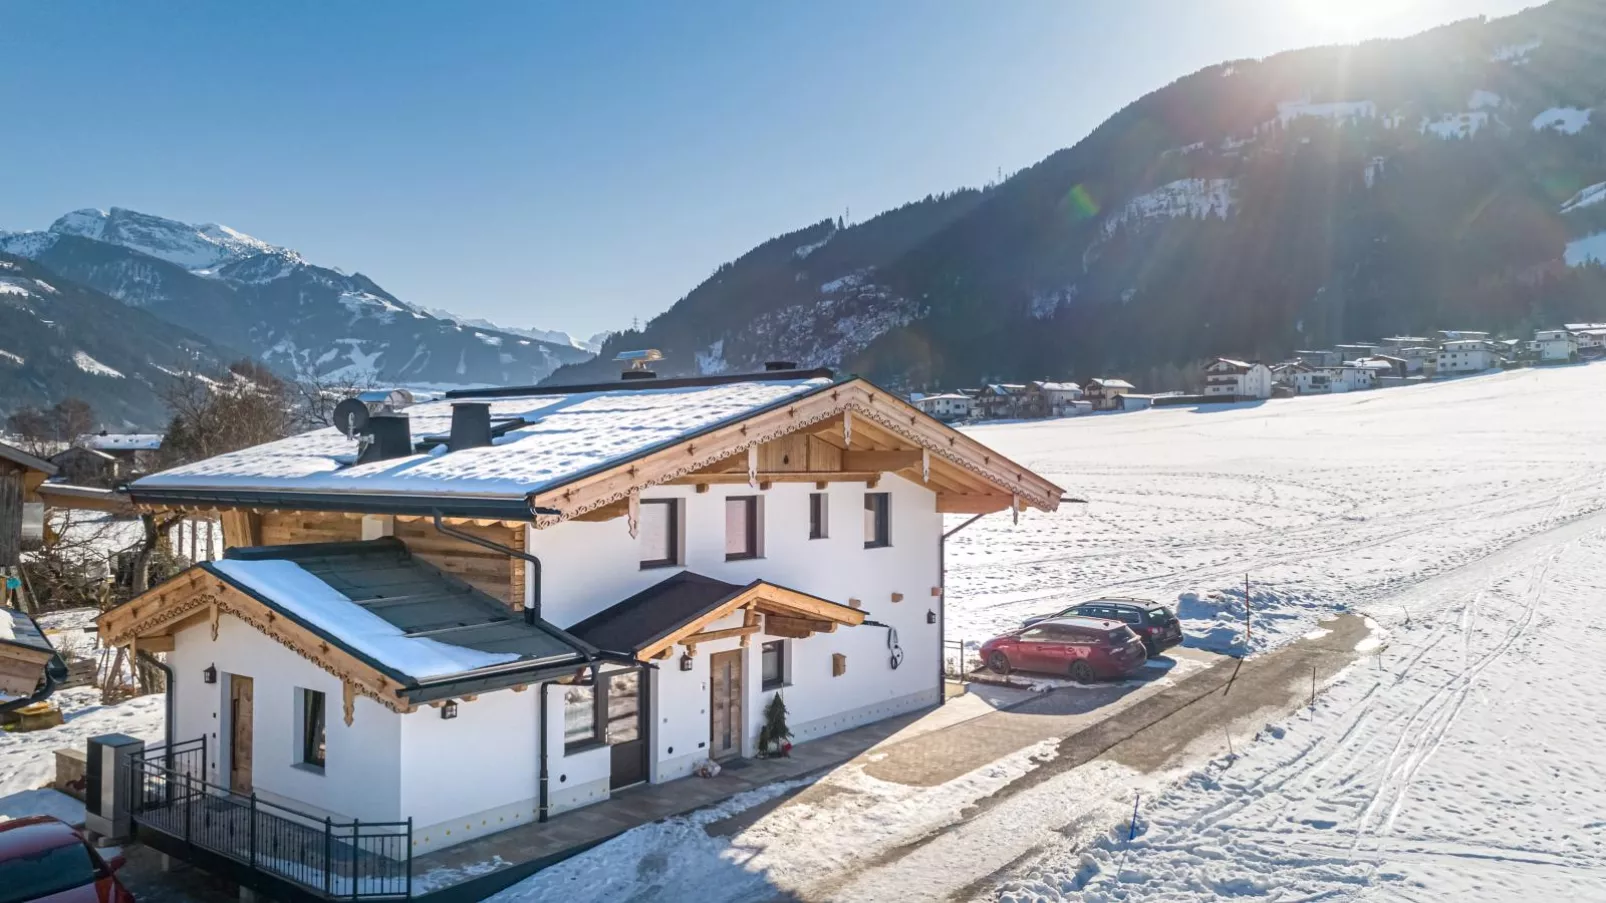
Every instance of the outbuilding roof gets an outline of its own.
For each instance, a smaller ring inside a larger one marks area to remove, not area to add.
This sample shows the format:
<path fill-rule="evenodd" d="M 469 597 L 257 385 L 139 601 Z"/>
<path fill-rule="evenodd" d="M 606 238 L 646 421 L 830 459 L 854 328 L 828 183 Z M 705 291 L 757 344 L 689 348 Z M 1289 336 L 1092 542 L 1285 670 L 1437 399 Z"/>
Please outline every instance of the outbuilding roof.
<path fill-rule="evenodd" d="M 0 460 L 5 460 L 29 470 L 41 472 L 49 476 L 55 475 L 58 471 L 58 467 L 49 461 L 7 444 L 0 443 Z"/>

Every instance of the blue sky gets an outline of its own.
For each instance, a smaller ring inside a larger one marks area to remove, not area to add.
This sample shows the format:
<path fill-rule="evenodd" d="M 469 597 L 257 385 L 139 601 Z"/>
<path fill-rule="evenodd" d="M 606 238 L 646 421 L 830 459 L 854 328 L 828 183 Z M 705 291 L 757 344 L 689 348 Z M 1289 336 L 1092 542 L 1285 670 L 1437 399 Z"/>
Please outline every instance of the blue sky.
<path fill-rule="evenodd" d="M 122 206 L 193 222 L 216 221 L 300 251 L 315 262 L 364 272 L 404 300 L 505 322 L 588 334 L 659 314 L 716 267 L 768 238 L 847 211 L 853 221 L 930 193 L 987 182 L 1074 143 L 1122 105 L 1204 65 L 1310 45 L 1407 34 L 1461 17 L 1510 14 L 1534 0 L 882 0 L 809 2 L 607 3 L 34 3 L 6 0 L 0 44 L 7 138 L 0 146 L 0 229 L 39 229 L 72 208 Z"/>

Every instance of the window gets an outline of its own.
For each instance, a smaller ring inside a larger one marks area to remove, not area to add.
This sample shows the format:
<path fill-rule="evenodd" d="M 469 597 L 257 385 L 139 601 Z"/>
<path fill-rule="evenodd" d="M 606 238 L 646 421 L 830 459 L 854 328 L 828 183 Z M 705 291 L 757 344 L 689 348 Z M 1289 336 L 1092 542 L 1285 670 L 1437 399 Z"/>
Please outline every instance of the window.
<path fill-rule="evenodd" d="M 762 660 L 762 689 L 768 691 L 785 685 L 785 663 L 786 648 L 784 639 L 764 643 L 761 650 Z"/>
<path fill-rule="evenodd" d="M 758 498 L 754 496 L 728 497 L 725 502 L 726 522 L 726 560 L 752 559 L 758 557 Z"/>
<path fill-rule="evenodd" d="M 595 687 L 590 685 L 569 684 L 564 686 L 564 736 L 566 752 L 573 752 L 599 743 L 602 721 L 598 717 L 598 698 Z"/>
<path fill-rule="evenodd" d="M 609 744 L 619 744 L 639 739 L 641 734 L 640 670 L 631 670 L 609 675 L 605 704 L 607 717 L 606 740 Z"/>
<path fill-rule="evenodd" d="M 325 767 L 326 741 L 326 695 L 322 692 L 302 688 L 298 690 L 298 757 L 297 764 L 320 770 Z"/>
<path fill-rule="evenodd" d="M 828 498 L 825 492 L 815 492 L 810 494 L 809 499 L 810 504 L 809 511 L 809 540 L 827 538 L 828 532 Z"/>
<path fill-rule="evenodd" d="M 889 493 L 866 493 L 864 504 L 864 548 L 886 547 L 890 545 L 889 510 Z"/>
<path fill-rule="evenodd" d="M 1046 642 L 1048 638 L 1046 629 L 1039 627 L 1034 627 L 1019 634 L 1019 639 L 1024 642 Z"/>
<path fill-rule="evenodd" d="M 637 538 L 640 548 L 640 567 L 645 568 L 676 566 L 679 562 L 679 522 L 678 499 L 654 499 L 640 501 Z"/>
<path fill-rule="evenodd" d="M 88 848 L 80 841 L 63 846 L 15 855 L 0 863 L 0 901 L 12 902 L 40 899 L 92 883 L 101 876 L 100 870 L 90 856 Z M 97 896 L 90 891 L 89 898 L 93 899 Z"/>

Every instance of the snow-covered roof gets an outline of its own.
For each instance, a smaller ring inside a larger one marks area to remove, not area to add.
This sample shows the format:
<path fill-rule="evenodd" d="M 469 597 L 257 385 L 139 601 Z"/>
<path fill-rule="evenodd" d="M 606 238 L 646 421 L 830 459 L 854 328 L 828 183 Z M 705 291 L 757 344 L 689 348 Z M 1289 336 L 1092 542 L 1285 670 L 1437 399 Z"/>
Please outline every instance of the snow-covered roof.
<path fill-rule="evenodd" d="M 1252 364 L 1240 360 L 1224 358 L 1217 358 L 1214 364 L 1224 364 L 1235 370 L 1242 371 L 1248 371 L 1252 366 Z"/>
<path fill-rule="evenodd" d="M 943 394 L 926 395 L 921 397 L 918 402 L 923 403 L 937 401 L 957 401 L 970 402 L 974 399 L 964 395 L 955 393 L 941 393 Z"/>
<path fill-rule="evenodd" d="M 1135 389 L 1133 385 L 1125 380 L 1112 378 L 1096 378 L 1089 381 L 1091 385 L 1096 385 L 1110 389 Z"/>
<path fill-rule="evenodd" d="M 1072 382 L 1055 382 L 1043 381 L 1036 384 L 1041 391 L 1069 391 L 1073 392 L 1082 390 L 1079 384 Z"/>
<path fill-rule="evenodd" d="M 656 388 L 628 386 L 590 391 L 477 398 L 488 403 L 493 421 L 517 418 L 526 423 L 496 438 L 491 445 L 447 453 L 444 442 L 429 452 L 355 465 L 356 443 L 333 428 L 317 430 L 144 477 L 132 485 L 136 498 L 140 490 L 246 490 L 434 496 L 519 497 L 561 485 L 594 469 L 638 457 L 661 446 L 832 386 L 831 379 L 819 377 Z M 422 402 L 406 409 L 413 439 L 450 433 L 452 401 Z"/>
<path fill-rule="evenodd" d="M 57 467 L 49 461 L 38 457 L 22 450 L 0 442 L 0 460 L 9 461 L 27 469 L 42 472 L 48 475 L 53 475 L 57 473 Z"/>
<path fill-rule="evenodd" d="M 160 434 L 103 434 L 86 436 L 81 442 L 83 447 L 95 450 L 108 451 L 152 451 L 160 449 L 164 437 Z"/>

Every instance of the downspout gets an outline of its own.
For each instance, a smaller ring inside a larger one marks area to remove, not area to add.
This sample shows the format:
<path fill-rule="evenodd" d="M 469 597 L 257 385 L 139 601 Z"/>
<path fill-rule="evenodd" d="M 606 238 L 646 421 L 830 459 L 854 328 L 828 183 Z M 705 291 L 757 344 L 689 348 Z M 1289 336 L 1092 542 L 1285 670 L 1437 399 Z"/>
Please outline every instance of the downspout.
<path fill-rule="evenodd" d="M 533 586 L 530 603 L 525 606 L 525 621 L 533 625 L 541 621 L 542 593 L 542 564 L 539 558 L 533 555 L 457 529 L 446 524 L 441 511 L 435 508 L 432 512 L 434 528 L 444 535 L 512 557 L 519 558 L 533 567 Z M 531 508 L 534 515 L 561 515 L 560 511 L 544 508 Z"/>
<path fill-rule="evenodd" d="M 540 715 L 539 738 L 540 742 L 539 759 L 538 802 L 538 823 L 544 823 L 548 820 L 549 800 L 548 703 L 548 693 L 551 683 L 544 681 L 539 684 L 540 701 L 539 708 Z"/>
<path fill-rule="evenodd" d="M 138 658 L 162 671 L 164 675 L 166 687 L 164 737 L 164 766 L 168 774 L 172 773 L 173 764 L 172 760 L 177 709 L 174 673 L 171 667 L 157 658 L 151 653 L 144 650 L 138 650 Z"/>

